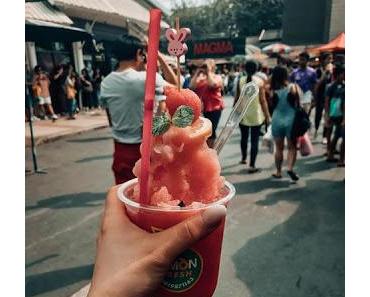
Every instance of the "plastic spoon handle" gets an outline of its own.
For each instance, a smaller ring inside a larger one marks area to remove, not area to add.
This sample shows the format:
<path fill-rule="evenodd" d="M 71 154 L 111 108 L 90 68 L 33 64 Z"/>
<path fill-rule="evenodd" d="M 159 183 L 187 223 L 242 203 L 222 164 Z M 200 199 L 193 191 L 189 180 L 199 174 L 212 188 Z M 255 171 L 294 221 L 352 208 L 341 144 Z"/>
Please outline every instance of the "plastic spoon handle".
<path fill-rule="evenodd" d="M 259 89 L 256 83 L 250 82 L 243 86 L 240 95 L 227 120 L 226 124 L 223 128 L 219 136 L 215 142 L 214 148 L 217 152 L 219 154 L 235 128 L 240 122 L 249 107 L 253 101 L 258 99 Z"/>

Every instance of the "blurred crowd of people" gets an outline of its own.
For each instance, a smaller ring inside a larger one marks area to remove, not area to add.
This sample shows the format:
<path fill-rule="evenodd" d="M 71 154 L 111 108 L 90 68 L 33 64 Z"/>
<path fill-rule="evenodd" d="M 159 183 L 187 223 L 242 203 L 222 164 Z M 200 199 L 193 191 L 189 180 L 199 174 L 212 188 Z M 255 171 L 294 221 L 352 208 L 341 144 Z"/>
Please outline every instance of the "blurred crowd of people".
<path fill-rule="evenodd" d="M 39 65 L 35 66 L 32 74 L 26 73 L 26 82 L 28 82 L 28 87 L 26 90 L 26 121 L 31 120 L 45 120 L 50 119 L 54 121 L 61 116 L 65 116 L 69 119 L 75 119 L 75 115 L 82 110 L 86 111 L 100 108 L 99 97 L 100 99 L 100 87 L 103 77 L 99 68 L 91 70 L 84 68 L 79 76 L 75 71 L 71 64 L 57 65 L 53 71 L 49 73 Z M 30 106 L 33 110 L 32 117 L 30 113 Z"/>
<path fill-rule="evenodd" d="M 212 134 L 208 141 L 208 146 L 213 147 L 217 136 L 217 128 L 225 106 L 224 95 L 232 95 L 236 105 L 243 86 L 253 81 L 259 88 L 259 99 L 253 101 L 239 124 L 240 134 L 241 164 L 248 164 L 248 173 L 255 173 L 260 171 L 257 165 L 257 159 L 261 135 L 270 145 L 270 151 L 274 152 L 276 168 L 273 178 L 281 178 L 284 148 L 287 143 L 287 174 L 294 183 L 300 178 L 294 169 L 298 149 L 303 146 L 309 149 L 312 145 L 310 138 L 317 139 L 321 126 L 323 131 L 321 141 L 326 147 L 327 162 L 336 162 L 338 166 L 344 166 L 345 69 L 344 61 L 334 62 L 332 53 L 323 53 L 318 63 L 313 63 L 308 53 L 302 52 L 299 56 L 297 63 L 284 63 L 283 59 L 278 60 L 278 65 L 272 69 L 255 60 L 247 60 L 244 64 L 218 67 L 213 59 L 207 59 L 201 64 L 180 68 L 180 81 L 183 88 L 190 88 L 198 95 L 202 102 L 202 114 L 212 122 Z M 113 51 L 118 62 L 116 67 L 105 79 L 98 68 L 89 70 L 84 68 L 78 76 L 71 65 L 58 65 L 51 73 L 47 73 L 41 66 L 36 66 L 29 81 L 29 91 L 26 95 L 26 119 L 30 120 L 29 106 L 34 110 L 31 120 L 46 119 L 57 120 L 61 115 L 73 120 L 80 110 L 106 109 L 115 142 L 113 169 L 117 183 L 121 183 L 133 177 L 132 168 L 140 156 L 140 149 L 143 115 L 143 106 L 147 56 L 146 47 L 138 39 L 128 35 L 121 38 L 114 43 Z M 163 55 L 159 53 L 156 86 L 156 99 L 161 105 L 165 98 L 164 87 L 177 85 L 177 68 L 175 64 L 168 63 Z M 312 112 L 313 124 L 309 131 L 303 135 L 297 133 L 296 120 L 299 109 L 309 119 Z M 342 139 L 339 151 L 336 145 Z M 248 148 L 250 142 L 250 156 L 248 159 Z M 339 153 L 339 160 L 334 156 Z"/>
<path fill-rule="evenodd" d="M 212 146 L 215 138 L 218 125 L 224 105 L 223 96 L 228 93 L 234 97 L 234 105 L 237 101 L 242 88 L 245 84 L 252 81 L 256 83 L 260 90 L 259 95 L 259 100 L 253 101 L 239 125 L 241 136 L 241 164 L 247 164 L 247 154 L 248 144 L 250 139 L 250 154 L 248 172 L 255 173 L 259 171 L 256 166 L 260 137 L 268 132 L 274 144 L 273 148 L 275 156 L 276 171 L 273 175 L 274 178 L 282 178 L 283 151 L 286 142 L 288 148 L 287 161 L 288 165 L 287 173 L 294 183 L 300 178 L 294 169 L 298 148 L 302 145 L 312 147 L 309 132 L 303 136 L 297 134 L 295 124 L 297 110 L 302 110 L 307 114 L 307 118 L 313 117 L 313 124 L 308 132 L 312 131 L 312 138 L 316 140 L 322 125 L 322 142 L 326 147 L 326 161 L 336 163 L 340 167 L 344 166 L 344 143 L 345 85 L 345 65 L 342 58 L 334 62 L 333 53 L 322 53 L 319 59 L 319 63 L 310 61 L 310 55 L 306 52 L 302 52 L 296 63 L 288 63 L 282 59 L 278 59 L 278 65 L 271 69 L 256 60 L 251 60 L 230 69 L 225 65 L 217 69 L 214 61 L 209 59 L 199 66 L 193 66 L 184 74 L 183 87 L 193 89 L 203 101 L 203 115 L 211 120 L 213 127 L 213 133 L 208 145 Z M 338 139 L 342 139 L 339 150 L 337 150 Z M 339 160 L 334 156 L 339 153 Z"/>

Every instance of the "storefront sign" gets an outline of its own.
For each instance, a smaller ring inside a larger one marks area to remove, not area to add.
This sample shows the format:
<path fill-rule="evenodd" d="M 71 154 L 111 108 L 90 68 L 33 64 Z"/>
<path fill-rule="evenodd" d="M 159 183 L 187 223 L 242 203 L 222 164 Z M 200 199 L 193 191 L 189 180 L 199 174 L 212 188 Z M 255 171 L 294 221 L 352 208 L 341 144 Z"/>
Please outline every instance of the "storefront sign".
<path fill-rule="evenodd" d="M 186 58 L 192 59 L 205 58 L 220 58 L 232 56 L 239 54 L 244 55 L 245 53 L 245 39 L 232 39 L 225 38 L 221 39 L 217 39 L 197 40 L 192 40 L 188 42 L 189 49 Z"/>

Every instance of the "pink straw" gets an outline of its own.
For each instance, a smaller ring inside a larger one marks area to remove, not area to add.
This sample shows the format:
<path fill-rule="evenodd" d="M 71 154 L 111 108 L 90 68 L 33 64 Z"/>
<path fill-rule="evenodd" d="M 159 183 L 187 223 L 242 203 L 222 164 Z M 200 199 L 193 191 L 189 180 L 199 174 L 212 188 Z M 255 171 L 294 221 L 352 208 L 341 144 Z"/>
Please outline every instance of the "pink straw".
<path fill-rule="evenodd" d="M 155 85 L 157 65 L 158 52 L 160 33 L 161 10 L 157 9 L 151 9 L 150 14 L 148 48 L 147 70 L 146 77 L 145 90 L 144 113 L 143 139 L 142 144 L 141 170 L 140 181 L 140 204 L 149 204 L 148 185 L 150 162 L 152 131 L 152 126 L 153 108 L 155 92 Z"/>

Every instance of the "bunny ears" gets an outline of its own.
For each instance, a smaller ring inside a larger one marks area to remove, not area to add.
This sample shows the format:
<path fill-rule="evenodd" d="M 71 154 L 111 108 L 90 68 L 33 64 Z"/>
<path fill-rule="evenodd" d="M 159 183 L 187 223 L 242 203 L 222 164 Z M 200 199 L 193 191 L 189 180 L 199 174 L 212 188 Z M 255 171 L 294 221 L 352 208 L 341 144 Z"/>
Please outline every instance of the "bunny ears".
<path fill-rule="evenodd" d="M 190 36 L 191 32 L 189 28 L 182 28 L 178 30 L 177 30 L 170 28 L 166 30 L 166 38 L 167 38 L 169 42 L 168 47 L 168 51 L 170 55 L 174 56 L 179 57 L 187 52 L 188 49 L 186 44 L 184 42 L 187 37 Z"/>

